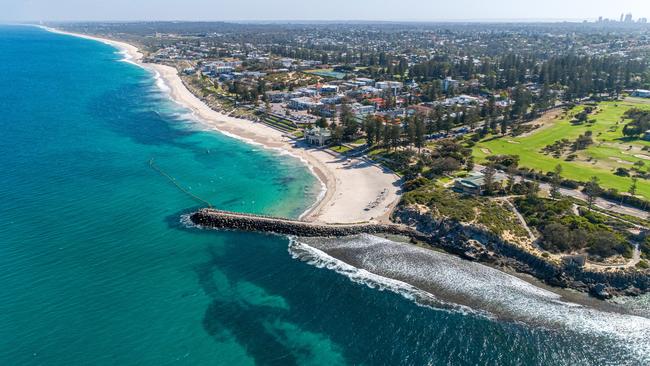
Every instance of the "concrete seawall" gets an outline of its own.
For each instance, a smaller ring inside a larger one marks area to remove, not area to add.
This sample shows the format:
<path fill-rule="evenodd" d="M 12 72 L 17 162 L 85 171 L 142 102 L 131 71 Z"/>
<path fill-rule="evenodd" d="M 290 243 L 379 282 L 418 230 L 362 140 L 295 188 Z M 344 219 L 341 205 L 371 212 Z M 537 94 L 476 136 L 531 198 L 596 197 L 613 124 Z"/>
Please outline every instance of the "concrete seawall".
<path fill-rule="evenodd" d="M 229 229 L 245 231 L 266 232 L 307 237 L 341 237 L 360 234 L 382 234 L 401 235 L 420 240 L 428 239 L 430 237 L 404 225 L 363 223 L 353 224 L 323 224 L 257 215 L 237 213 L 212 209 L 203 209 L 191 215 L 191 220 L 194 224 L 212 228 Z"/>

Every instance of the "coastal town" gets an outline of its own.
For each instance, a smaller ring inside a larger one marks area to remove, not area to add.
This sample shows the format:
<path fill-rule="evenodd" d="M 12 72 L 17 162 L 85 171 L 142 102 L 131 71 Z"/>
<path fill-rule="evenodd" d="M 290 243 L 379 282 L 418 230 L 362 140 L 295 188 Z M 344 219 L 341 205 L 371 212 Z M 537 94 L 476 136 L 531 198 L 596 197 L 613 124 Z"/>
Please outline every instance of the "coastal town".
<path fill-rule="evenodd" d="M 408 0 L 250 1 L 162 0 L 6 0 L 0 8 L 0 283 L 0 365 L 81 365 L 376 366 L 463 365 L 535 366 L 650 365 L 650 2 L 637 0 L 460 0 L 454 1 Z"/>
<path fill-rule="evenodd" d="M 650 181 L 650 78 L 647 72 L 650 53 L 647 20 L 625 15 L 618 21 L 603 19 L 590 23 L 530 24 L 320 24 L 150 23 L 67 24 L 62 29 L 137 45 L 143 64 L 153 65 L 166 81 L 179 79 L 171 92 L 182 100 L 194 100 L 192 109 L 219 129 L 273 148 L 285 148 L 309 162 L 328 189 L 324 198 L 303 219 L 322 223 L 395 222 L 429 234 L 440 233 L 440 222 L 452 222 L 466 228 L 465 237 L 492 236 L 526 254 L 522 272 L 537 274 L 536 261 L 612 276 L 636 276 L 634 281 L 621 288 L 584 283 L 563 285 L 583 289 L 603 298 L 616 294 L 637 294 L 647 291 L 650 250 Z M 467 240 L 459 253 L 470 259 L 504 257 L 494 245 Z"/>

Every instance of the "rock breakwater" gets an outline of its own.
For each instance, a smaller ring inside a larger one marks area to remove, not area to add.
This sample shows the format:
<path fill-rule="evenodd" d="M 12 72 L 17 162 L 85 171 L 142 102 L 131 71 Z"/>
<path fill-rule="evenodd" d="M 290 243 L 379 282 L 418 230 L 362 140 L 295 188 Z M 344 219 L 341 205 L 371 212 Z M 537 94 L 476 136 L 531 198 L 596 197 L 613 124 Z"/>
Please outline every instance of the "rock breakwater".
<path fill-rule="evenodd" d="M 420 233 L 416 230 L 407 226 L 396 224 L 359 223 L 355 224 L 329 224 L 309 222 L 257 215 L 238 213 L 212 209 L 203 209 L 189 216 L 194 224 L 204 227 L 273 233 L 306 237 L 341 237 L 362 234 L 382 234 L 407 236 L 419 240 L 426 240 L 428 236 Z"/>

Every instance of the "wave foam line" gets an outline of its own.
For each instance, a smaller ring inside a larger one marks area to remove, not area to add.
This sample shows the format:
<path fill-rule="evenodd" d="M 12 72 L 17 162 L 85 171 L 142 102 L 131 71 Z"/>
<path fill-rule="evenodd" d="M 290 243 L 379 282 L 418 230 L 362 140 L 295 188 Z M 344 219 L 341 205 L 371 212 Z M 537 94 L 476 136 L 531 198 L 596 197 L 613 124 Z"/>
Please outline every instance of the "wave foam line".
<path fill-rule="evenodd" d="M 494 315 L 488 312 L 474 309 L 458 304 L 443 301 L 439 299 L 432 294 L 402 281 L 378 275 L 364 269 L 358 268 L 331 256 L 323 251 L 298 241 L 296 237 L 290 237 L 290 242 L 288 250 L 292 257 L 315 267 L 331 270 L 346 277 L 353 282 L 374 289 L 381 291 L 389 291 L 398 294 L 420 306 L 447 312 L 481 316 L 490 319 L 497 319 Z"/>

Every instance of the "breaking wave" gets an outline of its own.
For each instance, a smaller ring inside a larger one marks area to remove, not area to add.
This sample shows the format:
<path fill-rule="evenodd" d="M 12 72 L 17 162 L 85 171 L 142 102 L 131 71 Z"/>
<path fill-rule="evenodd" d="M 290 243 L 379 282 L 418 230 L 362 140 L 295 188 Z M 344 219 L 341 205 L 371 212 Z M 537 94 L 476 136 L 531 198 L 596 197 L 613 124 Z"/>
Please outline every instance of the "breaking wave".
<path fill-rule="evenodd" d="M 290 238 L 289 252 L 293 258 L 304 262 L 317 268 L 323 268 L 334 271 L 345 276 L 353 282 L 359 284 L 381 291 L 390 291 L 398 294 L 409 300 L 414 301 L 417 305 L 444 310 L 452 310 L 463 313 L 481 315 L 486 317 L 493 318 L 489 313 L 477 311 L 465 306 L 443 302 L 432 294 L 417 288 L 407 283 L 372 273 L 363 269 L 357 268 L 335 258 L 320 250 L 303 243 L 294 238 Z"/>
<path fill-rule="evenodd" d="M 288 249 L 292 256 L 318 268 L 326 268 L 346 276 L 352 281 L 382 290 L 390 290 L 420 304 L 436 308 L 475 314 L 566 332 L 573 332 L 615 340 L 641 359 L 650 361 L 650 318 L 602 310 L 566 301 L 560 294 L 543 289 L 514 276 L 483 265 L 431 250 L 368 235 L 362 235 L 343 239 L 305 238 L 292 238 Z"/>

